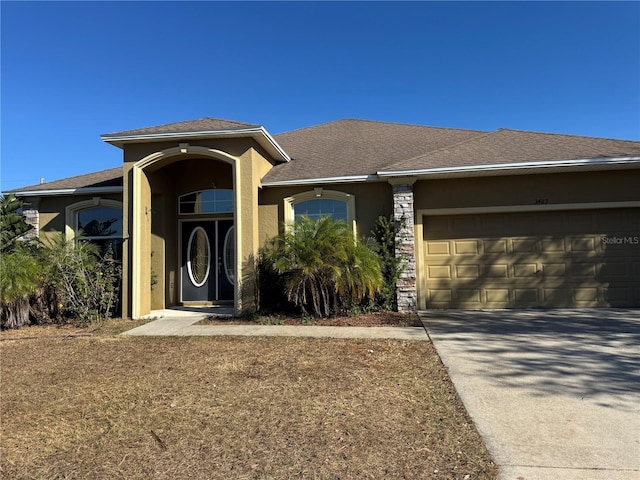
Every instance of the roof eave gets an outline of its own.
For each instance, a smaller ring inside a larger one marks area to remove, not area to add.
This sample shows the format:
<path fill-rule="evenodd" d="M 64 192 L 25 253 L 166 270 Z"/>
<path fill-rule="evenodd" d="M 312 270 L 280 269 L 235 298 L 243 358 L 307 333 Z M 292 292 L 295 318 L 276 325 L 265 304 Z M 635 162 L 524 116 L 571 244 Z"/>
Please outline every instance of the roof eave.
<path fill-rule="evenodd" d="M 288 162 L 291 160 L 289 156 L 268 131 L 263 126 L 241 129 L 225 130 L 175 132 L 131 135 L 102 135 L 101 139 L 105 142 L 123 149 L 125 144 L 147 142 L 171 140 L 181 140 L 189 138 L 233 138 L 250 137 L 254 139 L 277 160 L 284 162 Z"/>
<path fill-rule="evenodd" d="M 323 177 L 303 179 L 286 180 L 276 181 L 270 181 L 262 182 L 261 186 L 265 187 L 284 186 L 313 185 L 311 184 L 326 184 L 349 183 L 355 183 L 376 181 L 380 181 L 377 175 L 357 175 L 333 177 Z"/>
<path fill-rule="evenodd" d="M 601 157 L 584 159 L 510 163 L 485 165 L 471 165 L 448 167 L 440 167 L 420 169 L 386 170 L 377 172 L 378 176 L 382 178 L 411 177 L 425 178 L 440 177 L 468 177 L 493 175 L 530 174 L 547 172 L 551 170 L 560 171 L 577 171 L 600 170 L 610 168 L 640 168 L 640 156 L 628 156 L 626 157 Z"/>
<path fill-rule="evenodd" d="M 13 191 L 9 191 L 5 193 L 11 193 L 17 197 L 50 196 L 73 195 L 106 194 L 104 193 L 119 193 L 123 192 L 123 186 L 112 186 L 110 187 L 87 187 L 59 189 L 35 190 Z"/>

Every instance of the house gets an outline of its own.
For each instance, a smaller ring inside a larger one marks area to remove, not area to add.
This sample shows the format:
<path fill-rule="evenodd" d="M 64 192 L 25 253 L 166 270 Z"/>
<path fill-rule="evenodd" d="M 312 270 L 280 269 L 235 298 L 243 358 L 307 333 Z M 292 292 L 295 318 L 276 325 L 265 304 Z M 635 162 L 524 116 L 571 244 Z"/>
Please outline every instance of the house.
<path fill-rule="evenodd" d="M 640 307 L 640 142 L 513 130 L 480 131 L 346 119 L 272 135 L 263 126 L 211 118 L 195 120 L 102 135 L 104 141 L 123 150 L 123 167 L 12 190 L 30 204 L 26 214 L 41 236 L 60 231 L 72 237 L 81 230 L 91 241 L 122 246 L 124 316 L 139 317 L 153 310 L 184 304 L 231 303 L 238 313 L 254 306 L 253 259 L 267 238 L 300 215 L 330 215 L 347 221 L 361 237 L 368 235 L 380 215 L 394 215 L 398 226 L 399 249 L 406 267 L 398 283 L 398 309 L 469 308 Z"/>

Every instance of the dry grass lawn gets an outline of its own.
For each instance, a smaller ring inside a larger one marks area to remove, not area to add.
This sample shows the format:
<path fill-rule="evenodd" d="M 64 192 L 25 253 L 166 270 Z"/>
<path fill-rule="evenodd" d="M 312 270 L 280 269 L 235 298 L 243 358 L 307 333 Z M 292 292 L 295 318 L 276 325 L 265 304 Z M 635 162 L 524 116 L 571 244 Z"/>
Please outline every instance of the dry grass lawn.
<path fill-rule="evenodd" d="M 496 469 L 429 342 L 243 337 L 152 338 L 100 335 L 92 337 L 50 338 L 0 341 L 2 393 L 1 403 L 0 477 L 15 479 L 368 479 L 496 479 Z"/>

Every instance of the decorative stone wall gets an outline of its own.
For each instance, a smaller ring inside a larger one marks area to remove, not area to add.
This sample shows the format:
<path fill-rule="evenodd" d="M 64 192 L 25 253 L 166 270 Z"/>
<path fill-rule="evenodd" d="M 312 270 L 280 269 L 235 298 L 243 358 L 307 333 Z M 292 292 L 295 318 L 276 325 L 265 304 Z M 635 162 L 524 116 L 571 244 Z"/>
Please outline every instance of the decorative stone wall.
<path fill-rule="evenodd" d="M 37 238 L 39 235 L 39 205 L 37 200 L 34 200 L 27 203 L 23 209 L 23 214 L 25 218 L 25 222 L 33 227 L 30 231 L 27 232 L 22 238 L 25 240 L 33 238 Z"/>
<path fill-rule="evenodd" d="M 396 285 L 398 311 L 403 312 L 416 311 L 417 300 L 414 225 L 414 207 L 413 182 L 410 183 L 398 183 L 393 185 L 394 219 L 396 226 L 396 255 L 402 259 L 403 268 Z"/>

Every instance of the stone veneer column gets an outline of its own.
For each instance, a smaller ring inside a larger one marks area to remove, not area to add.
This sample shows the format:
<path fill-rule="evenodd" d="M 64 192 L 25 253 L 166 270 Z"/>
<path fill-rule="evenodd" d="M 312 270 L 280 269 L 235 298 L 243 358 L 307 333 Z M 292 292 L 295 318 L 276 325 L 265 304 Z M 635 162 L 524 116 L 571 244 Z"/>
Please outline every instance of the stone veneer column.
<path fill-rule="evenodd" d="M 23 209 L 23 214 L 25 218 L 25 222 L 33 227 L 33 228 L 24 235 L 23 239 L 37 238 L 39 235 L 39 198 L 32 198 L 25 202 L 25 206 Z"/>
<path fill-rule="evenodd" d="M 416 310 L 417 300 L 414 225 L 414 207 L 413 184 L 416 179 L 397 179 L 390 182 L 393 186 L 394 219 L 396 227 L 396 256 L 401 258 L 403 268 L 396 285 L 398 312 L 411 312 Z"/>

